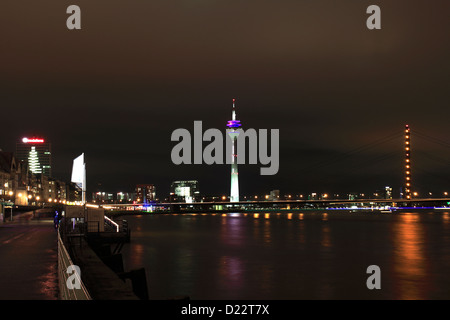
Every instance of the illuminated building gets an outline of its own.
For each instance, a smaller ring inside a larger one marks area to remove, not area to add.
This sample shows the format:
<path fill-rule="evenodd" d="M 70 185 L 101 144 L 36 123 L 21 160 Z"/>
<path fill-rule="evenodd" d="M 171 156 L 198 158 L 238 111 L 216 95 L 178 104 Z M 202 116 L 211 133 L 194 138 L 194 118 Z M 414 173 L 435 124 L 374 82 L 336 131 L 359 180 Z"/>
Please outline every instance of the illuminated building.
<path fill-rule="evenodd" d="M 80 189 L 81 189 L 82 193 L 82 202 L 86 204 L 86 186 L 87 188 L 86 181 L 86 165 L 84 161 L 84 153 L 82 153 L 82 154 L 73 160 L 72 174 L 71 181 L 73 183 L 77 184 Z"/>
<path fill-rule="evenodd" d="M 238 172 L 237 155 L 236 142 L 239 135 L 241 124 L 239 120 L 236 120 L 235 99 L 233 99 L 232 116 L 232 120 L 228 121 L 226 126 L 228 127 L 227 132 L 231 140 L 232 145 L 231 146 L 231 183 L 230 198 L 230 202 L 239 202 L 239 187 Z"/>
<path fill-rule="evenodd" d="M 66 185 L 66 200 L 72 202 L 78 202 L 83 200 L 82 197 L 83 192 L 82 191 L 78 184 L 74 183 L 71 182 Z"/>
<path fill-rule="evenodd" d="M 188 180 L 186 181 L 176 181 L 172 182 L 171 186 L 170 197 L 170 201 L 175 201 L 173 202 L 180 201 L 190 203 L 198 201 L 200 194 L 197 180 Z"/>
<path fill-rule="evenodd" d="M 386 186 L 384 192 L 385 199 L 392 199 L 392 188 L 388 186 Z"/>
<path fill-rule="evenodd" d="M 51 144 L 47 142 L 42 138 L 35 138 L 37 137 L 30 138 L 24 137 L 20 142 L 16 143 L 16 151 L 15 155 L 17 160 L 26 162 L 28 166 L 30 172 L 36 174 L 43 174 L 44 176 L 51 177 L 52 175 L 52 165 L 51 148 Z"/>
<path fill-rule="evenodd" d="M 279 200 L 280 196 L 280 190 L 271 190 L 268 197 L 268 200 L 273 201 L 275 201 Z"/>
<path fill-rule="evenodd" d="M 4 200 L 11 201 L 18 205 L 28 205 L 27 179 L 27 174 L 26 163 L 18 161 L 12 152 L 4 152 L 0 150 L 0 200 Z"/>
<path fill-rule="evenodd" d="M 113 203 L 114 201 L 114 195 L 115 194 L 106 192 L 98 191 L 100 192 L 93 193 L 92 196 L 92 200 L 97 203 Z"/>
<path fill-rule="evenodd" d="M 139 203 L 149 203 L 156 200 L 155 187 L 153 184 L 141 184 L 137 185 L 135 190 L 136 196 L 136 202 Z"/>
<path fill-rule="evenodd" d="M 116 199 L 117 203 L 127 203 L 132 202 L 132 199 L 134 199 L 134 194 L 130 193 L 118 192 L 116 195 Z"/>
<path fill-rule="evenodd" d="M 408 125 L 406 125 L 405 128 L 405 180 L 404 193 L 404 197 L 407 199 L 411 199 L 411 157 L 410 159 L 411 151 L 411 138 L 410 129 Z"/>

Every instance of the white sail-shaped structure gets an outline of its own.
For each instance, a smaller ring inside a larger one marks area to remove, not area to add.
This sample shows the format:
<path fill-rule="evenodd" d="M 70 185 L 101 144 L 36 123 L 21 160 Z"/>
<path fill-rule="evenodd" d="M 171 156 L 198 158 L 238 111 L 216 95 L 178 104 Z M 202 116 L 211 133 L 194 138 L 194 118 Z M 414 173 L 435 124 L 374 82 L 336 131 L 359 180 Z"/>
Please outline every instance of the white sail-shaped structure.
<path fill-rule="evenodd" d="M 83 204 L 86 203 L 86 171 L 84 159 L 84 153 L 78 157 L 73 160 L 73 165 L 71 182 L 75 183 L 82 188 L 82 200 Z"/>

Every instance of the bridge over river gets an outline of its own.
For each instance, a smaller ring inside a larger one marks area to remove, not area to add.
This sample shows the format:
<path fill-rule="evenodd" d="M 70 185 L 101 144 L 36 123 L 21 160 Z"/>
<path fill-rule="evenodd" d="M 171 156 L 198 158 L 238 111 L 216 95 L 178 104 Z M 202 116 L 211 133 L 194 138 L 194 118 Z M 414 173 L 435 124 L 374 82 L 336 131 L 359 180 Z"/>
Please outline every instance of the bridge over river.
<path fill-rule="evenodd" d="M 210 202 L 194 202 L 190 203 L 174 202 L 167 202 L 143 204 L 110 204 L 102 206 L 107 210 L 123 213 L 156 212 L 174 213 L 193 212 L 201 213 L 218 212 L 272 211 L 276 210 L 281 211 L 312 210 L 351 210 L 374 211 L 392 212 L 400 210 L 416 210 L 427 209 L 450 210 L 450 198 L 424 198 L 422 199 L 362 199 L 354 200 L 338 199 L 316 200 L 293 200 L 263 201 L 251 201 L 229 202 L 224 201 Z"/>

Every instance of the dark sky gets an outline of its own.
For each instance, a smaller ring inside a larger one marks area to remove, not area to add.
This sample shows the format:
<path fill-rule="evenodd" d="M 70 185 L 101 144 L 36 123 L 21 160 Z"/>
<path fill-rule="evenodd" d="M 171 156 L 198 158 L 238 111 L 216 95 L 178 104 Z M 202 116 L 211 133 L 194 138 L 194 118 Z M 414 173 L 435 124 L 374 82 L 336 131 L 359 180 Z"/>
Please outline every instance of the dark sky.
<path fill-rule="evenodd" d="M 167 196 L 171 180 L 198 179 L 202 194 L 228 194 L 230 167 L 225 165 L 173 165 L 169 155 L 175 143 L 170 141 L 171 132 L 179 127 L 192 130 L 194 120 L 203 120 L 203 128 L 224 128 L 230 117 L 232 99 L 236 97 L 238 117 L 246 128 L 280 129 L 280 170 L 276 176 L 259 176 L 259 164 L 240 166 L 241 194 L 267 193 L 273 189 L 280 189 L 282 193 L 317 192 L 373 191 L 389 185 L 397 190 L 402 184 L 403 126 L 408 123 L 412 127 L 413 190 L 450 190 L 450 111 L 449 104 L 450 82 L 450 4 L 448 0 L 418 1 L 342 0 L 228 0 L 26 1 L 4 0 L 0 14 L 0 86 L 1 124 L 0 149 L 14 151 L 16 141 L 26 135 L 41 135 L 52 143 L 54 176 L 70 181 L 72 160 L 84 151 L 86 156 L 88 189 L 94 192 L 100 182 L 104 191 L 131 191 L 137 183 L 154 183 L 159 197 Z M 66 8 L 73 3 L 81 7 L 82 30 L 69 31 L 66 27 Z M 381 7 L 381 30 L 368 30 L 366 9 L 371 3 Z"/>

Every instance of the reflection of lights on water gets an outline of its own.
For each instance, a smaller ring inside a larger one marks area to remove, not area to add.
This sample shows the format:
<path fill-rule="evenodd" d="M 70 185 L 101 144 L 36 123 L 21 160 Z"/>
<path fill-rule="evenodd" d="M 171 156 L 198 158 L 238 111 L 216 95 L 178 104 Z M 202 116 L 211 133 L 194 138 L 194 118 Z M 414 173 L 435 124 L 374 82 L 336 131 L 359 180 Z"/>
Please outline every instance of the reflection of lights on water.
<path fill-rule="evenodd" d="M 241 261 L 238 257 L 224 256 L 220 258 L 220 267 L 219 272 L 223 280 L 225 285 L 229 288 L 235 290 L 240 290 L 243 282 L 242 279 L 245 270 Z"/>
<path fill-rule="evenodd" d="M 239 213 L 229 213 L 228 216 L 233 217 L 239 217 L 242 215 Z"/>
<path fill-rule="evenodd" d="M 323 221 L 327 221 L 328 219 L 328 213 L 323 213 L 322 215 L 322 219 Z"/>
<path fill-rule="evenodd" d="M 265 214 L 265 219 L 269 219 L 270 218 L 270 214 L 268 213 Z"/>
<path fill-rule="evenodd" d="M 304 216 L 304 214 L 302 213 L 299 214 L 299 219 L 302 220 L 303 220 Z"/>
<path fill-rule="evenodd" d="M 292 218 L 292 213 L 288 213 L 287 218 L 287 219 L 291 220 Z"/>
<path fill-rule="evenodd" d="M 241 217 L 241 213 L 222 213 L 221 216 L 224 217 Z M 205 214 L 203 215 L 207 215 L 209 214 Z M 216 215 L 215 213 L 214 215 Z"/>
<path fill-rule="evenodd" d="M 259 218 L 259 213 L 255 213 L 254 216 L 254 218 Z"/>
<path fill-rule="evenodd" d="M 425 262 L 424 247 L 424 232 L 422 224 L 420 224 L 420 218 L 418 214 L 407 212 L 399 216 L 399 222 L 393 230 L 396 245 L 395 252 L 395 271 L 402 276 L 404 280 L 399 288 L 399 299 L 423 299 L 424 289 L 416 285 L 424 280 L 428 274 L 427 265 Z"/>

